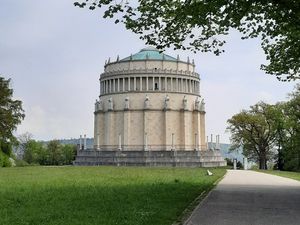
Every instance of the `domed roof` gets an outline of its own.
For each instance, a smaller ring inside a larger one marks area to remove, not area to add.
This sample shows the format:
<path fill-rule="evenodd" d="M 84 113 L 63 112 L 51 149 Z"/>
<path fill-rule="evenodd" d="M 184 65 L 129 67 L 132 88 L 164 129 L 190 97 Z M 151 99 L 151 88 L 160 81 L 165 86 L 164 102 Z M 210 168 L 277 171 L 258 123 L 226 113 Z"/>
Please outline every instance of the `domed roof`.
<path fill-rule="evenodd" d="M 177 61 L 177 59 L 173 57 L 160 52 L 159 50 L 153 47 L 148 47 L 141 49 L 139 52 L 130 56 L 120 60 L 121 61 L 138 60 L 147 60 L 145 59 L 154 60 L 164 60 L 173 61 Z"/>

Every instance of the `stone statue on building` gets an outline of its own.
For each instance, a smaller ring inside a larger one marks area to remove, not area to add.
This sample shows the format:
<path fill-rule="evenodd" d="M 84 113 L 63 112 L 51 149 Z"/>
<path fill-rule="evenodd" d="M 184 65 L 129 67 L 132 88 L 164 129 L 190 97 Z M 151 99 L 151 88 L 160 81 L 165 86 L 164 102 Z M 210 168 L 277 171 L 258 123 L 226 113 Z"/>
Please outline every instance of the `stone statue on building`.
<path fill-rule="evenodd" d="M 148 96 L 146 94 L 146 97 L 144 103 L 144 109 L 149 109 L 150 104 L 150 100 Z"/>
<path fill-rule="evenodd" d="M 169 102 L 169 97 L 170 96 L 166 95 L 164 103 L 164 109 L 166 110 L 170 109 Z"/>
<path fill-rule="evenodd" d="M 103 111 L 103 107 L 102 102 L 101 100 L 97 100 L 96 98 L 95 109 L 96 113 L 98 111 Z"/>
<path fill-rule="evenodd" d="M 129 98 L 128 95 L 125 99 L 125 104 L 124 108 L 125 110 L 129 110 Z"/>
<path fill-rule="evenodd" d="M 201 101 L 200 107 L 200 111 L 205 112 L 205 103 L 203 98 Z"/>
<path fill-rule="evenodd" d="M 200 109 L 200 101 L 198 97 L 197 97 L 195 101 L 195 110 L 199 111 Z"/>
<path fill-rule="evenodd" d="M 183 108 L 184 110 L 188 110 L 187 107 L 187 100 L 186 96 L 184 96 L 183 101 Z"/>
<path fill-rule="evenodd" d="M 114 99 L 110 98 L 108 100 L 108 110 L 113 110 L 113 100 Z"/>

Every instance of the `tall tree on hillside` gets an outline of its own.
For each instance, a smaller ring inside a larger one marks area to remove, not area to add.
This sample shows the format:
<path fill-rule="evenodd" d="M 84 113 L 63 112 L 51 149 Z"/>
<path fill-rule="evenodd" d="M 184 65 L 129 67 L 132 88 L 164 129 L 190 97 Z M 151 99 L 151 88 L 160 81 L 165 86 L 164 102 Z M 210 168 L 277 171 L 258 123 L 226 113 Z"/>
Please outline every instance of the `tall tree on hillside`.
<path fill-rule="evenodd" d="M 243 36 L 242 39 L 253 38 L 258 37 L 262 40 L 261 45 L 269 61 L 269 65 L 262 65 L 261 68 L 270 74 L 276 75 L 278 79 L 285 81 L 300 78 L 300 0 L 273 0 L 269 1 L 253 0 L 251 1 L 239 0 L 147 0 L 129 1 L 101 0 L 82 0 L 73 4 L 82 8 L 88 6 L 90 10 L 95 10 L 96 8 L 105 7 L 103 18 L 115 18 L 115 23 L 121 22 L 125 24 L 126 28 L 139 35 L 141 39 L 145 40 L 146 44 L 155 45 L 160 49 L 171 47 L 175 49 L 188 49 L 195 52 L 199 50 L 203 52 L 212 52 L 217 55 L 223 52 L 224 36 L 228 34 L 230 29 L 235 29 L 241 32 Z"/>
<path fill-rule="evenodd" d="M 1 150 L 9 155 L 12 150 L 8 150 L 11 148 L 11 143 L 15 142 L 16 138 L 14 137 L 13 132 L 16 129 L 17 125 L 21 123 L 25 116 L 24 111 L 22 108 L 22 102 L 19 100 L 13 100 L 13 89 L 10 88 L 10 79 L 6 79 L 0 76 L 0 144 Z"/>
<path fill-rule="evenodd" d="M 267 169 L 267 162 L 273 154 L 273 146 L 276 140 L 276 133 L 275 126 L 273 121 L 274 113 L 274 107 L 263 102 L 259 103 L 250 107 L 250 110 L 245 110 L 235 115 L 227 121 L 229 125 L 227 128 L 231 133 L 232 150 L 241 147 L 243 148 L 243 154 L 252 160 L 259 162 L 259 169 Z"/>

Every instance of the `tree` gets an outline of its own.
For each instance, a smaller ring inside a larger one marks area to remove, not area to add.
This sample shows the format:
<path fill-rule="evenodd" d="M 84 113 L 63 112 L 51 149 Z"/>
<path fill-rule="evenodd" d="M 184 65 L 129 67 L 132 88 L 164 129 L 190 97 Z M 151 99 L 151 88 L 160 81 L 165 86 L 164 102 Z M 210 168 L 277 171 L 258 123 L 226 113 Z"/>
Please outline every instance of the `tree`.
<path fill-rule="evenodd" d="M 10 79 L 6 79 L 2 77 L 0 77 L 0 141 L 7 143 L 12 142 L 16 140 L 14 136 L 13 137 L 13 132 L 16 128 L 17 125 L 21 123 L 25 116 L 24 111 L 22 108 L 22 102 L 19 100 L 14 100 L 12 99 L 13 95 L 13 89 L 10 88 Z"/>
<path fill-rule="evenodd" d="M 25 143 L 24 150 L 24 154 L 23 158 L 27 163 L 32 164 L 32 163 L 41 164 L 40 162 L 40 158 L 41 152 L 42 152 L 44 148 L 42 143 L 34 140 L 29 140 Z"/>
<path fill-rule="evenodd" d="M 239 0 L 169 0 L 139 0 L 137 4 L 135 1 L 91 0 L 80 1 L 73 4 L 84 9 L 87 5 L 91 11 L 101 7 L 105 7 L 103 18 L 115 18 L 115 23 L 123 22 L 126 28 L 139 35 L 141 39 L 145 40 L 146 44 L 155 45 L 160 49 L 171 47 L 175 49 L 187 49 L 195 52 L 199 50 L 203 52 L 212 52 L 217 55 L 223 52 L 224 36 L 228 34 L 230 29 L 236 29 L 243 34 L 242 39 L 261 37 L 261 45 L 269 61 L 269 65 L 263 65 L 260 67 L 268 73 L 277 76 L 278 80 L 287 81 L 300 78 L 300 1 L 296 0 L 275 0 L 267 1 L 255 0 L 251 1 Z"/>
<path fill-rule="evenodd" d="M 62 155 L 61 146 L 58 140 L 53 140 L 48 143 L 47 148 L 49 155 L 49 164 L 52 165 L 61 165 L 63 163 L 62 160 Z"/>
<path fill-rule="evenodd" d="M 295 91 L 290 94 L 290 98 L 288 102 L 286 102 L 284 110 L 283 110 L 285 121 L 284 127 L 286 135 L 285 141 L 283 143 L 282 147 L 283 151 L 282 154 L 284 162 L 283 167 L 284 170 L 300 171 L 300 85 L 298 84 L 295 89 Z"/>
<path fill-rule="evenodd" d="M 72 164 L 72 160 L 73 161 L 75 160 L 75 156 L 77 151 L 77 149 L 76 145 L 66 144 L 61 147 L 62 152 L 63 164 L 66 165 Z"/>
<path fill-rule="evenodd" d="M 244 148 L 243 149 L 243 154 L 250 159 L 259 162 L 259 169 L 267 169 L 267 161 L 271 158 L 273 153 L 272 149 L 277 137 L 275 127 L 273 120 L 274 114 L 274 109 L 272 105 L 269 105 L 263 102 L 259 103 L 250 107 L 250 110 L 245 110 L 235 115 L 227 121 L 229 125 L 227 128 L 231 133 L 231 140 L 232 144 L 231 151 L 240 147 Z"/>
<path fill-rule="evenodd" d="M 22 134 L 17 137 L 18 144 L 16 150 L 15 148 L 15 152 L 14 152 L 17 158 L 23 158 L 26 148 L 27 143 L 31 140 L 33 139 L 33 135 L 31 134 L 32 133 L 26 132 Z"/>

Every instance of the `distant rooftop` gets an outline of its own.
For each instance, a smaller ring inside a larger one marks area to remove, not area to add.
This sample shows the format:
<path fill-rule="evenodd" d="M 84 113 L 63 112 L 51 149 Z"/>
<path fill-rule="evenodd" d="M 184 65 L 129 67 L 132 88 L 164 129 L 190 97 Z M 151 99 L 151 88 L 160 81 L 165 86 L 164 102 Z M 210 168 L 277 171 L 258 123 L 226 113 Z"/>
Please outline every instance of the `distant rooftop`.
<path fill-rule="evenodd" d="M 177 61 L 177 59 L 173 57 L 166 54 L 162 53 L 157 49 L 153 47 L 148 47 L 141 49 L 139 52 L 130 56 L 120 60 L 121 61 L 138 60 L 144 60 L 148 59 L 153 60 L 164 60 L 173 61 Z"/>

